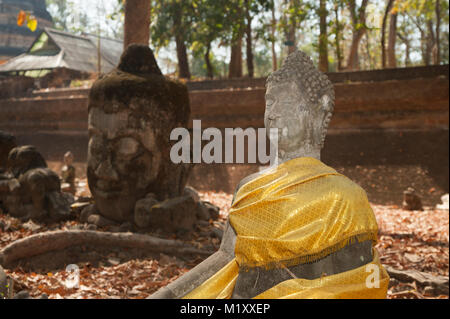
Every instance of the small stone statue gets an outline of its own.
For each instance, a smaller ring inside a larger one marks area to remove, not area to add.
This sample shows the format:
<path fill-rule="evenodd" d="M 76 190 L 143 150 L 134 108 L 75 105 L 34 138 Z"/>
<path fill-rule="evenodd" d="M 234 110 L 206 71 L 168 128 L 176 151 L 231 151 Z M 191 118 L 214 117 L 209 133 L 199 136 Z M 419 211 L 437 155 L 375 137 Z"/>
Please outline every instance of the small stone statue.
<path fill-rule="evenodd" d="M 70 213 L 70 204 L 73 199 L 61 193 L 60 182 L 59 176 L 48 168 L 44 159 L 34 146 L 21 146 L 15 148 L 10 151 L 8 159 L 8 173 L 6 178 L 0 180 L 0 201 L 6 212 L 15 217 L 25 221 L 31 219 L 41 221 L 58 221 L 68 217 Z"/>
<path fill-rule="evenodd" d="M 265 127 L 278 129 L 278 157 L 277 166 L 244 178 L 238 185 L 229 214 L 229 218 L 219 251 L 208 258 L 186 274 L 154 294 L 151 298 L 356 298 L 386 298 L 389 277 L 381 265 L 374 249 L 378 229 L 375 218 L 364 191 L 357 185 L 320 161 L 320 155 L 334 106 L 334 89 L 327 77 L 316 69 L 308 56 L 299 50 L 288 55 L 281 69 L 271 74 L 267 79 L 265 122 Z M 366 284 L 367 270 L 369 264 L 379 270 L 378 288 L 369 289 Z"/>
<path fill-rule="evenodd" d="M 75 194 L 76 190 L 75 183 L 76 172 L 75 167 L 71 164 L 73 164 L 74 157 L 72 153 L 72 152 L 69 151 L 64 154 L 64 165 L 62 168 L 61 173 L 63 185 L 62 184 L 62 189 L 67 191 L 70 193 Z"/>
<path fill-rule="evenodd" d="M 89 115 L 89 138 L 87 172 L 88 183 L 95 202 L 95 208 L 105 218 L 120 223 L 137 221 L 142 226 L 149 224 L 152 218 L 146 218 L 145 214 L 151 214 L 149 205 L 182 196 L 187 179 L 190 167 L 185 164 L 174 164 L 170 159 L 170 132 L 177 127 L 186 127 L 190 116 L 189 96 L 185 85 L 163 77 L 152 52 L 148 46 L 132 44 L 123 52 L 118 68 L 103 76 L 94 83 L 90 92 L 88 109 Z M 154 196 L 154 200 L 149 199 L 148 195 Z M 179 220 L 174 216 L 174 224 Z M 141 200 L 137 208 L 136 203 Z M 177 214 L 183 214 L 178 210 Z"/>
<path fill-rule="evenodd" d="M 403 192 L 403 201 L 402 205 L 403 209 L 412 211 L 413 210 L 423 210 L 422 203 L 420 198 L 416 193 L 415 189 L 411 187 L 407 187 L 409 188 Z"/>

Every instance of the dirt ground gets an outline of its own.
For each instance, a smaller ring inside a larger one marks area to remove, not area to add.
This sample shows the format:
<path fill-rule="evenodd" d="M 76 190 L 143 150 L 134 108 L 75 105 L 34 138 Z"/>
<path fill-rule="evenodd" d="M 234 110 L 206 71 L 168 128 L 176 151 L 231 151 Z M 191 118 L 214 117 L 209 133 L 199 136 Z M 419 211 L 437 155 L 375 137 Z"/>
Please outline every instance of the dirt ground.
<path fill-rule="evenodd" d="M 69 298 L 145 298 L 190 270 L 205 258 L 199 257 L 188 259 L 160 254 L 146 254 L 137 250 L 123 250 L 112 248 L 75 247 L 69 250 L 53 253 L 22 261 L 14 267 L 5 270 L 7 274 L 14 279 L 14 290 L 18 292 L 24 290 L 28 291 L 32 297 L 38 297 L 45 293 L 52 299 Z M 399 270 L 415 270 L 438 276 L 449 277 L 449 211 L 432 209 L 421 211 L 406 211 L 394 206 L 372 204 L 379 226 L 379 242 L 377 246 L 383 264 Z M 217 250 L 221 241 L 215 234 L 214 228 L 223 230 L 232 198 L 231 194 L 220 192 L 200 192 L 201 199 L 212 202 L 221 209 L 219 220 L 210 224 L 197 227 L 196 231 L 182 240 L 207 250 Z M 39 232 L 60 229 L 82 229 L 87 226 L 74 221 L 63 222 L 52 225 L 44 225 L 36 224 L 33 230 L 15 219 L 0 213 L 0 223 L 7 226 L 0 233 L 0 249 L 12 242 Z M 388 294 L 388 299 L 425 298 L 448 298 L 448 293 L 436 292 L 414 282 L 402 282 L 391 278 Z M 76 263 L 80 269 L 80 285 L 78 289 L 68 289 L 65 284 L 69 275 L 65 268 L 68 263 Z M 54 260 L 65 260 L 65 264 L 58 263 Z M 149 234 L 163 237 L 165 234 Z M 97 229 L 102 232 L 109 229 Z M 178 239 L 172 235 L 170 239 Z"/>

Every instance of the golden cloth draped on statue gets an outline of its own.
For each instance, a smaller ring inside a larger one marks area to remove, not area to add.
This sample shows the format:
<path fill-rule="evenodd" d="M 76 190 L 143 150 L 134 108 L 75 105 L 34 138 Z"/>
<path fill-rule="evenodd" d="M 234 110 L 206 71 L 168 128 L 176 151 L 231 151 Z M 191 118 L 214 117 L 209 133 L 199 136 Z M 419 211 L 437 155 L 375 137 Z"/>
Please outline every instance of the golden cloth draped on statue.
<path fill-rule="evenodd" d="M 296 158 L 283 163 L 269 170 L 242 186 L 237 192 L 229 214 L 229 220 L 237 235 L 235 249 L 235 258 L 212 277 L 183 298 L 229 298 L 232 293 L 239 271 L 255 267 L 270 269 L 314 262 L 331 254 L 356 241 L 372 240 L 372 247 L 377 243 L 378 226 L 364 190 L 352 181 L 316 159 L 310 158 Z M 389 279 L 387 273 L 380 263 L 376 250 L 373 247 L 373 260 L 368 264 L 348 271 L 311 280 L 296 278 L 282 282 L 255 297 L 260 298 L 386 298 Z M 379 280 L 376 284 L 366 284 L 374 268 L 378 270 Z"/>

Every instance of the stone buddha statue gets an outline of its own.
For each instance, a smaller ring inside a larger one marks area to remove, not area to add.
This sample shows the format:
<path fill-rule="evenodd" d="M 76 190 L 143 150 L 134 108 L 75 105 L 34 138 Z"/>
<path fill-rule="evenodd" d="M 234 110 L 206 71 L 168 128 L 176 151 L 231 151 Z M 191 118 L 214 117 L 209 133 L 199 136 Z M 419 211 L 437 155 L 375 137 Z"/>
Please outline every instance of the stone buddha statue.
<path fill-rule="evenodd" d="M 54 172 L 48 168 L 44 159 L 34 146 L 27 145 L 13 148 L 9 153 L 8 160 L 8 172 L 4 178 L 0 180 L 0 203 L 8 214 L 24 221 L 31 219 L 44 222 L 49 221 L 51 222 L 63 220 L 70 216 L 70 206 L 73 202 L 73 196 L 62 193 L 59 176 Z"/>
<path fill-rule="evenodd" d="M 173 128 L 186 126 L 190 115 L 188 91 L 184 84 L 165 78 L 158 67 L 152 51 L 148 46 L 132 44 L 123 53 L 118 67 L 95 82 L 90 92 L 89 101 L 89 137 L 87 171 L 88 184 L 94 198 L 96 210 L 105 218 L 118 223 L 134 222 L 135 203 L 149 195 L 160 201 L 179 196 L 183 193 L 188 173 L 186 166 L 173 164 L 170 160 L 170 133 Z"/>
<path fill-rule="evenodd" d="M 388 277 L 380 263 L 374 246 L 377 239 L 377 224 L 364 191 L 357 185 L 320 161 L 320 155 L 334 106 L 334 89 L 327 77 L 316 69 L 308 56 L 299 50 L 287 56 L 282 68 L 269 76 L 266 85 L 266 108 L 264 118 L 266 128 L 278 128 L 278 165 L 244 178 L 237 187 L 220 249 L 185 275 L 153 294 L 151 298 L 368 298 L 386 298 Z M 366 269 L 377 269 L 375 284 L 367 286 L 369 273 Z"/>

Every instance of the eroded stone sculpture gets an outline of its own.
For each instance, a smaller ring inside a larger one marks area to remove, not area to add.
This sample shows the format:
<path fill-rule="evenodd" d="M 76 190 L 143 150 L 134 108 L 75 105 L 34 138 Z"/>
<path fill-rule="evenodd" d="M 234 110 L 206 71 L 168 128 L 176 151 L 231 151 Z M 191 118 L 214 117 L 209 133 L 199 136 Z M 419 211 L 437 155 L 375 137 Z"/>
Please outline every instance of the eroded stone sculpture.
<path fill-rule="evenodd" d="M 8 157 L 8 169 L 6 178 L 0 180 L 0 200 L 5 211 L 11 215 L 22 220 L 26 220 L 30 219 L 42 221 L 58 221 L 68 217 L 70 213 L 70 205 L 74 199 L 61 193 L 60 180 L 58 175 L 48 168 L 44 159 L 34 146 L 20 146 L 11 150 Z"/>
<path fill-rule="evenodd" d="M 73 194 L 75 194 L 76 190 L 75 181 L 76 174 L 76 170 L 74 166 L 73 165 L 74 156 L 72 152 L 69 151 L 64 154 L 64 165 L 61 170 L 62 184 L 63 182 L 62 188 L 63 190 Z"/>
<path fill-rule="evenodd" d="M 151 50 L 146 46 L 133 44 L 126 49 L 117 68 L 95 82 L 89 95 L 89 137 L 87 174 L 89 186 L 95 201 L 95 207 L 102 216 L 110 220 L 121 223 L 128 222 L 135 223 L 135 210 L 137 215 L 136 221 L 141 226 L 148 226 L 151 219 L 145 214 L 150 214 L 151 204 L 182 196 L 190 168 L 184 164 L 173 164 L 170 158 L 170 131 L 177 127 L 186 127 L 190 114 L 188 91 L 185 85 L 166 78 L 162 75 Z M 140 204 L 136 207 L 138 200 Z"/>
<path fill-rule="evenodd" d="M 422 202 L 420 198 L 417 194 L 414 188 L 410 187 L 408 187 L 408 189 L 403 192 L 403 197 L 402 208 L 406 210 L 423 210 Z"/>
<path fill-rule="evenodd" d="M 267 246 L 260 244 L 261 254 L 253 253 L 257 256 L 236 255 L 236 244 L 239 236 L 229 219 L 218 253 L 214 254 L 183 276 L 154 294 L 150 298 L 252 298 L 288 280 L 299 278 L 312 280 L 358 268 L 373 260 L 373 238 L 376 234 L 376 222 L 363 190 L 342 175 L 335 178 L 345 185 L 356 190 L 356 197 L 351 199 L 343 197 L 338 184 L 331 188 L 331 196 L 336 198 L 335 204 L 358 201 L 364 204 L 371 223 L 370 236 L 362 236 L 357 240 L 348 242 L 339 247 L 326 247 L 313 259 L 308 256 L 306 246 L 302 256 L 277 263 L 258 263 L 267 252 L 278 254 L 269 248 L 272 238 L 259 238 L 252 243 L 251 238 L 241 238 L 239 242 L 252 246 L 267 240 Z M 326 76 L 317 70 L 308 56 L 300 51 L 296 51 L 288 56 L 281 69 L 271 74 L 267 80 L 266 105 L 264 120 L 266 128 L 278 128 L 278 165 L 291 162 L 317 165 L 333 176 L 339 174 L 319 161 L 322 148 L 334 106 L 334 91 L 333 86 Z M 260 177 L 267 177 L 278 172 L 274 169 L 245 177 L 238 185 L 230 214 L 230 220 L 240 189 L 247 186 L 253 181 L 264 182 Z M 278 221 L 275 214 L 275 218 L 268 221 L 275 224 L 259 223 L 268 229 L 277 227 L 289 221 Z M 274 198 L 267 198 L 261 211 L 278 211 L 269 206 L 276 202 Z M 251 227 L 251 220 L 257 221 L 264 217 L 255 211 L 254 219 L 250 218 L 253 210 L 249 209 L 247 225 Z M 239 201 L 250 201 L 248 192 L 238 198 L 238 207 L 245 212 L 245 204 L 239 205 Z M 318 218 L 316 225 L 332 226 L 337 220 L 331 219 L 322 224 Z M 255 256 L 254 267 L 251 263 L 239 264 L 240 261 L 246 262 Z M 214 280 L 224 282 L 222 288 L 215 285 Z M 330 194 L 313 194 L 319 199 Z M 241 244 L 239 250 L 248 250 L 248 246 Z M 295 236 L 295 226 L 294 231 L 284 236 Z M 387 289 L 386 277 L 382 286 Z M 310 203 L 302 203 L 303 207 L 307 207 Z M 382 290 L 377 296 L 384 295 Z M 300 230 L 305 233 L 305 227 Z M 285 174 L 283 178 L 290 178 Z M 270 185 L 267 189 L 271 191 Z"/>

